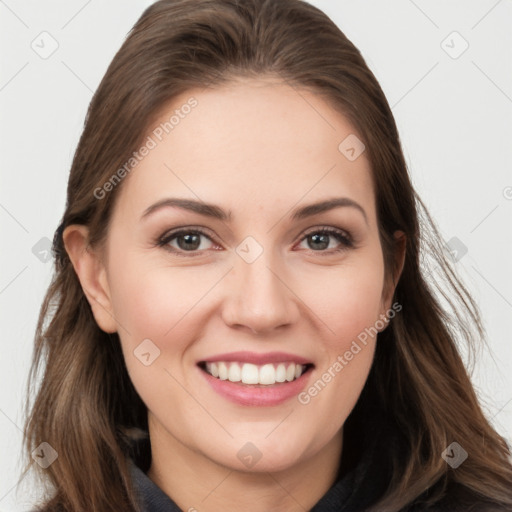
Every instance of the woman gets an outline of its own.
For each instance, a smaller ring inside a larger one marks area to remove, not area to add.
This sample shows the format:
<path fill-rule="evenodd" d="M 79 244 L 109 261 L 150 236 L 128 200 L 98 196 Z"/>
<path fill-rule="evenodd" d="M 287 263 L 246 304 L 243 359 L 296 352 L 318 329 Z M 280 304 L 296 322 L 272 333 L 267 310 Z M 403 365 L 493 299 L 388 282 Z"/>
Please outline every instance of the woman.
<path fill-rule="evenodd" d="M 145 11 L 114 58 L 92 101 L 70 173 L 66 210 L 54 239 L 56 273 L 40 312 L 31 378 L 44 366 L 44 374 L 26 423 L 26 450 L 50 490 L 41 511 L 175 510 L 326 511 L 512 510 L 512 469 L 509 447 L 484 416 L 456 346 L 458 337 L 471 344 L 483 334 L 476 306 L 443 254 L 440 238 L 410 182 L 394 120 L 382 90 L 357 49 L 322 12 L 301 0 L 159 0 Z M 450 311 L 442 308 L 419 263 L 430 257 L 453 292 Z"/>

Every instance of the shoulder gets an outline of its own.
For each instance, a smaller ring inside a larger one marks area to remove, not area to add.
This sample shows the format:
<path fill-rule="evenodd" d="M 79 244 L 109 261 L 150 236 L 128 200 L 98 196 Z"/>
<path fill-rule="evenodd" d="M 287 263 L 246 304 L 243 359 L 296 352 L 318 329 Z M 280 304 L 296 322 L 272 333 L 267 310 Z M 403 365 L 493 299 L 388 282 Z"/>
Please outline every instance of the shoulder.
<path fill-rule="evenodd" d="M 425 495 L 420 496 L 415 502 L 400 512 L 512 512 L 512 507 L 491 502 L 464 486 L 453 482 L 448 488 L 441 499 L 434 504 L 427 505 Z"/>

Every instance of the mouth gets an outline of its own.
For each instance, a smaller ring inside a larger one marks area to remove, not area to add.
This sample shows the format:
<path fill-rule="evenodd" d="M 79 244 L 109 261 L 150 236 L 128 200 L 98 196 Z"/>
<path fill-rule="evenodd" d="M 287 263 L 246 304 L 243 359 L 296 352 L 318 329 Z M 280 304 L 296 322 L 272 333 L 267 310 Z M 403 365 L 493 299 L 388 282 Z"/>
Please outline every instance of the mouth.
<path fill-rule="evenodd" d="M 311 361 L 298 355 L 285 352 L 273 352 L 261 353 L 246 351 L 238 351 L 215 355 L 196 362 L 198 370 L 212 390 L 221 397 L 239 406 L 250 407 L 264 407 L 277 406 L 297 396 L 311 380 L 315 366 Z"/>
<path fill-rule="evenodd" d="M 200 361 L 197 365 L 203 371 L 216 379 L 254 388 L 265 388 L 270 386 L 283 385 L 294 381 L 300 378 L 315 366 L 311 363 L 304 364 L 291 361 L 285 361 L 261 364 L 256 364 L 238 361 Z"/>

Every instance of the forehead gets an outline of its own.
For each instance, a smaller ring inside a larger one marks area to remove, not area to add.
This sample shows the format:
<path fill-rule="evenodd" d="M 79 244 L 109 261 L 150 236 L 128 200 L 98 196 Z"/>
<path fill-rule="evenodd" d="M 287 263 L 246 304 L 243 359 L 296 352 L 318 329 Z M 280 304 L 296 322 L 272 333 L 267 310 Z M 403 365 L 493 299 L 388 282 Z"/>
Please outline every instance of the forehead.
<path fill-rule="evenodd" d="M 340 149 L 340 143 L 350 137 L 360 137 L 346 118 L 336 111 L 318 95 L 304 89 L 293 87 L 278 79 L 240 79 L 225 85 L 209 89 L 192 89 L 176 97 L 159 112 L 146 135 L 144 144 L 150 148 L 125 179 L 118 202 L 119 209 L 128 203 L 133 211 L 143 211 L 150 203 L 169 195 L 200 199 L 209 202 L 229 203 L 230 209 L 246 209 L 253 205 L 261 210 L 265 205 L 279 203 L 290 207 L 307 197 L 308 202 L 331 195 L 346 195 L 365 204 L 369 215 L 373 214 L 373 188 L 370 165 L 364 152 L 354 160 L 350 160 Z"/>

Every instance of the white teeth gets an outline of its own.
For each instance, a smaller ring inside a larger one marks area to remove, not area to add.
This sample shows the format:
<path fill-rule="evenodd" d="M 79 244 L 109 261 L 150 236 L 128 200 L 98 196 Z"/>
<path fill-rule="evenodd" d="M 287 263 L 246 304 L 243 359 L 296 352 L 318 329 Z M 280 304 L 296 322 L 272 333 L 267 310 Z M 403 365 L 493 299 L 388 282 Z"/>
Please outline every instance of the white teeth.
<path fill-rule="evenodd" d="M 243 383 L 248 384 L 259 384 L 259 373 L 258 368 L 255 364 L 245 363 L 242 368 L 241 373 L 241 379 Z"/>
<path fill-rule="evenodd" d="M 280 383 L 285 381 L 286 379 L 286 368 L 284 364 L 280 363 L 277 367 L 275 377 L 276 382 Z"/>
<path fill-rule="evenodd" d="M 266 364 L 260 368 L 259 373 L 259 383 L 262 384 L 267 385 L 276 383 L 275 382 L 275 370 L 273 365 L 271 364 Z"/>
<path fill-rule="evenodd" d="M 286 380 L 289 381 L 293 381 L 295 377 L 295 365 L 289 365 L 286 371 Z"/>
<path fill-rule="evenodd" d="M 228 371 L 226 363 L 222 362 L 219 362 L 218 365 L 219 379 L 223 380 L 227 380 L 228 378 Z"/>
<path fill-rule="evenodd" d="M 231 364 L 229 370 L 228 375 L 228 379 L 232 382 L 239 382 L 241 379 L 241 370 L 239 365 L 235 365 Z"/>
<path fill-rule="evenodd" d="M 214 363 L 206 363 L 206 369 L 212 376 L 217 377 L 219 376 L 218 366 L 217 363 L 213 362 Z"/>
<path fill-rule="evenodd" d="M 206 371 L 214 377 L 224 380 L 228 380 L 232 382 L 241 382 L 245 384 L 249 384 L 272 385 L 276 383 L 290 382 L 300 377 L 305 370 L 305 366 L 300 364 L 290 363 L 279 363 L 275 365 L 271 363 L 259 366 L 251 363 L 225 362 L 208 362 L 206 365 Z"/>

